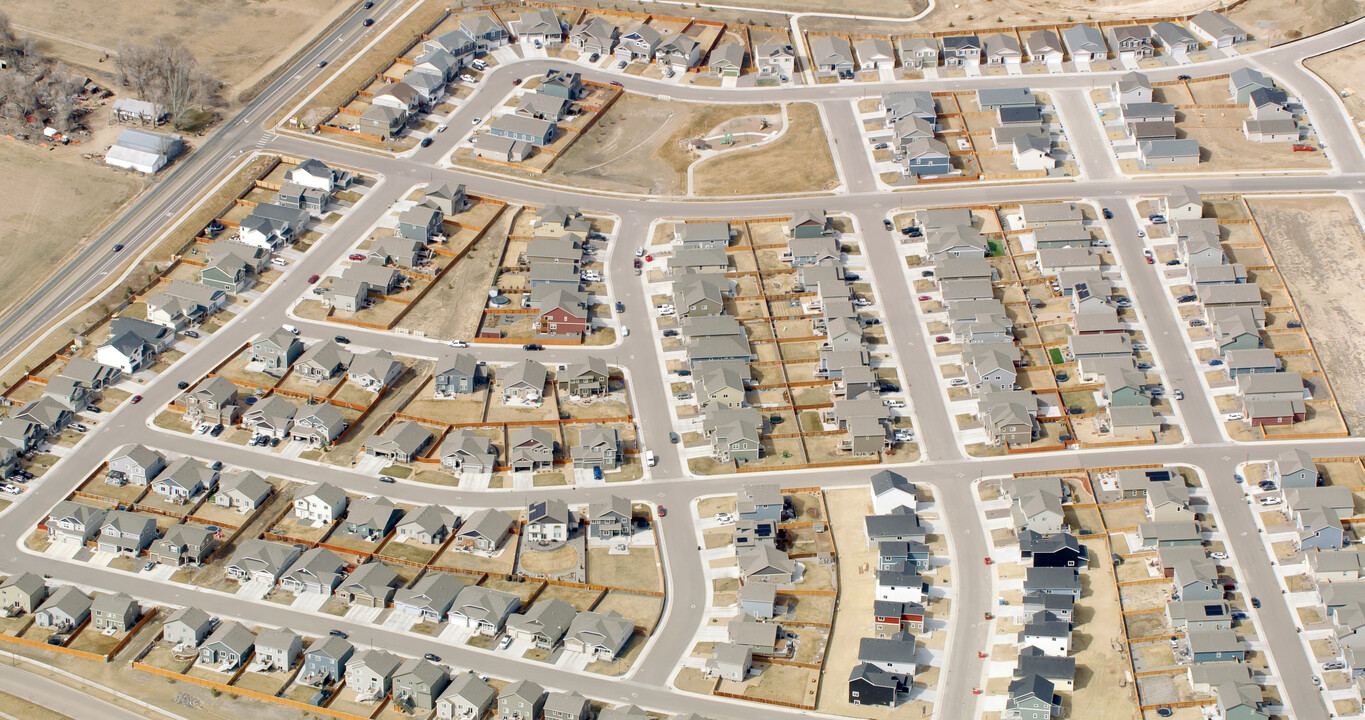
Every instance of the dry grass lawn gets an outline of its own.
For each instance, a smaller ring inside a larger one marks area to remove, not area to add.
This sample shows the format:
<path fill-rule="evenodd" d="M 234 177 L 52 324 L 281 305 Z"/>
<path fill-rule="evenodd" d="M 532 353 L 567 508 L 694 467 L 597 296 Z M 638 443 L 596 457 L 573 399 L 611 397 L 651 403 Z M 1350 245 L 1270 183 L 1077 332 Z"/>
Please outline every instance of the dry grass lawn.
<path fill-rule="evenodd" d="M 590 548 L 587 571 L 589 584 L 629 589 L 648 590 L 662 590 L 661 570 L 653 548 L 631 547 L 629 554 L 610 554 L 609 548 Z"/>
<path fill-rule="evenodd" d="M 0 237 L 0 253 L 7 259 L 0 271 L 0 309 L 7 310 L 10 305 L 28 296 L 47 278 L 50 272 L 83 247 L 84 243 L 113 212 L 141 189 L 144 183 L 133 175 L 89 163 L 74 154 L 58 154 L 17 142 L 6 142 L 0 157 L 0 191 L 7 200 L 0 210 L 0 225 L 5 231 Z M 18 17 L 13 9 L 6 7 L 12 16 Z"/>
<path fill-rule="evenodd" d="M 825 191 L 834 189 L 838 185 L 837 173 L 829 150 L 826 132 L 818 112 L 812 103 L 794 103 L 787 106 L 789 127 L 777 141 L 756 148 L 726 153 L 698 165 L 694 171 L 694 194 L 720 196 Z"/>

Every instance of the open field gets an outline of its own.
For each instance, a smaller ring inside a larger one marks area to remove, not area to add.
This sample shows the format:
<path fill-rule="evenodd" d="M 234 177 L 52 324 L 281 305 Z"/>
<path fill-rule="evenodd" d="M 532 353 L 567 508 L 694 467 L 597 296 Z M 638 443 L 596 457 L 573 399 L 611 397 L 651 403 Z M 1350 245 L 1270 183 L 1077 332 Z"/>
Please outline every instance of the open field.
<path fill-rule="evenodd" d="M 450 339 L 472 339 L 477 330 L 481 313 L 487 298 L 483 292 L 471 292 L 471 288 L 485 288 L 491 286 L 516 213 L 510 207 L 478 240 L 464 257 L 460 259 L 424 297 L 417 308 L 407 314 L 397 327 L 425 333 L 427 337 Z"/>
<path fill-rule="evenodd" d="M 573 185 L 620 191 L 643 191 L 656 188 L 660 194 L 682 194 L 686 188 L 686 168 L 696 157 L 685 147 L 688 140 L 700 137 L 731 118 L 778 113 L 777 105 L 707 105 L 692 103 L 665 102 L 629 93 L 622 96 L 583 137 L 560 158 L 547 178 Z"/>
<path fill-rule="evenodd" d="M 1353 119 L 1358 133 L 1365 137 L 1365 97 L 1359 94 L 1365 87 L 1358 84 L 1360 68 L 1365 61 L 1365 41 L 1304 60 L 1304 66 L 1316 74 L 1335 90 Z"/>
<path fill-rule="evenodd" d="M 694 172 L 694 191 L 699 195 L 752 195 L 785 192 L 809 192 L 830 190 L 837 186 L 838 178 L 829 149 L 824 125 L 814 105 L 807 103 L 794 103 L 787 106 L 789 128 L 777 141 L 749 150 L 741 150 L 721 155 L 698 165 Z"/>
<path fill-rule="evenodd" d="M 254 0 L 248 4 L 233 0 L 200 0 L 191 4 L 174 0 L 151 0 L 121 7 L 112 13 L 103 2 L 52 3 L 44 0 L 13 0 L 4 5 L 14 24 L 81 40 L 115 52 L 121 42 L 149 45 L 165 34 L 191 47 L 202 66 L 211 67 L 221 81 L 242 88 L 265 74 L 277 58 L 289 56 L 352 4 L 321 0 Z"/>
<path fill-rule="evenodd" d="M 0 209 L 0 227 L 5 229 L 0 245 L 0 253 L 7 259 L 4 268 L 0 268 L 0 309 L 4 309 L 30 294 L 46 277 L 49 270 L 59 266 L 67 256 L 79 250 L 90 234 L 121 205 L 140 190 L 143 183 L 134 176 L 108 168 L 94 168 L 77 156 L 59 156 L 26 144 L 7 142 L 0 156 L 0 192 L 6 199 L 5 209 Z"/>
<path fill-rule="evenodd" d="M 1339 197 L 1248 198 L 1256 220 L 1274 256 L 1275 265 L 1283 276 L 1303 317 L 1303 324 L 1319 354 L 1351 431 L 1358 433 L 1365 414 L 1365 334 L 1361 319 L 1365 317 L 1365 300 L 1358 291 L 1360 278 L 1365 271 L 1365 235 L 1349 201 Z M 1321 238 L 1332 238 L 1334 252 L 1322 252 Z"/>

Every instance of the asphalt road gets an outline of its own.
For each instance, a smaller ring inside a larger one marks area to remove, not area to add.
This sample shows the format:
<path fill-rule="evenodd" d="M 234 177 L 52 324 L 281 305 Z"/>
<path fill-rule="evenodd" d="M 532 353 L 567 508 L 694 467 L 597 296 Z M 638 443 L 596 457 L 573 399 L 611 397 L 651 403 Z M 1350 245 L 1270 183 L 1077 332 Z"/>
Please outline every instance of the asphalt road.
<path fill-rule="evenodd" d="M 1177 322 L 1166 306 L 1156 270 L 1143 262 L 1127 197 L 1163 194 L 1173 184 L 1169 178 L 1119 178 L 1094 115 L 1083 103 L 1083 90 L 1116 74 L 964 79 L 893 86 L 968 89 L 1019 84 L 1054 90 L 1085 177 L 1076 182 L 920 189 L 896 196 L 877 192 L 848 101 L 892 87 L 871 85 L 736 90 L 688 87 L 585 70 L 586 78 L 623 81 L 632 89 L 709 102 L 815 99 L 823 104 L 848 192 L 817 199 L 779 198 L 699 202 L 591 193 L 529 184 L 437 166 L 478 114 L 484 116 L 510 91 L 513 77 L 536 74 L 561 62 L 538 60 L 498 65 L 460 110 L 434 145 L 407 158 L 384 157 L 304 137 L 272 136 L 264 147 L 382 174 L 382 182 L 260 299 L 145 387 L 143 403 L 117 409 L 10 510 L 0 532 L 0 547 L 13 548 L 0 564 L 8 571 L 28 570 L 161 603 L 198 605 L 211 612 L 315 634 L 344 626 L 360 644 L 372 642 L 404 654 L 438 653 L 449 663 L 502 677 L 533 677 L 552 688 L 570 688 L 607 701 L 633 702 L 649 709 L 724 717 L 791 717 L 790 711 L 678 694 L 663 686 L 702 620 L 707 590 L 687 506 L 697 496 L 735 490 L 736 478 L 688 478 L 676 453 L 665 450 L 671 422 L 653 334 L 639 331 L 610 349 L 548 348 L 536 359 L 559 363 L 597 352 L 629 372 L 645 444 L 661 456 L 647 479 L 626 488 L 539 488 L 533 492 L 464 490 L 408 484 L 382 485 L 372 476 L 150 428 L 150 418 L 176 395 L 175 383 L 199 379 L 229 351 L 285 321 L 284 306 L 307 289 L 305 277 L 329 268 L 412 184 L 432 181 L 468 184 L 472 192 L 532 204 L 574 204 L 620 217 L 619 236 L 606 261 L 613 296 L 627 305 L 621 322 L 642 331 L 651 324 L 648 299 L 629 265 L 653 218 L 773 215 L 816 204 L 857 218 L 894 353 L 902 367 L 924 460 L 898 469 L 936 492 L 955 568 L 954 607 L 935 715 L 948 718 L 972 717 L 984 665 L 974 656 L 989 643 L 990 625 L 979 619 L 994 595 L 986 572 L 961 572 L 986 554 L 985 534 L 976 521 L 970 482 L 980 477 L 1022 472 L 1154 462 L 1190 464 L 1204 471 L 1245 588 L 1265 602 L 1255 615 L 1283 684 L 1290 717 L 1326 718 L 1321 696 L 1305 679 L 1311 670 L 1278 592 L 1271 565 L 1259 543 L 1239 543 L 1256 526 L 1230 470 L 1237 461 L 1274 458 L 1284 443 L 1228 444 L 1218 435 L 1211 410 L 1194 391 L 1179 406 L 1191 442 L 1178 447 L 1120 449 L 985 459 L 963 458 L 940 394 L 932 359 L 895 247 L 880 226 L 885 213 L 905 205 L 1000 203 L 1086 197 L 1116 209 L 1109 231 L 1150 332 L 1150 343 L 1171 385 L 1195 391 L 1199 385 Z M 675 509 L 659 525 L 669 596 L 664 620 L 629 679 L 615 680 L 570 673 L 480 650 L 444 646 L 438 642 L 196 588 L 151 582 L 124 573 L 29 554 L 20 547 L 30 528 L 110 453 L 130 440 L 307 481 L 330 481 L 351 491 L 456 506 L 517 506 L 533 495 L 583 503 L 613 490 Z M 364 35 L 353 19 L 323 41 L 216 137 L 170 175 L 113 228 L 109 237 L 136 237 L 127 253 L 214 181 L 220 168 L 268 136 L 256 125 L 309 80 L 317 59 L 338 57 Z M 1287 79 L 1300 96 L 1343 173 L 1320 176 L 1182 178 L 1204 192 L 1356 190 L 1365 184 L 1365 166 L 1349 119 L 1342 117 L 1334 97 L 1293 65 L 1297 59 L 1365 37 L 1363 22 L 1255 55 L 1252 61 Z M 0 326 L 1 348 L 13 347 L 69 308 L 70 299 L 83 295 L 113 260 L 93 249 L 54 286 Z M 431 357 L 444 351 L 439 341 L 347 328 L 355 346 L 383 347 L 395 353 Z M 1346 439 L 1301 444 L 1320 456 L 1365 454 L 1365 441 Z M 871 469 L 819 473 L 819 484 L 833 487 L 865 484 Z M 1198 75 L 1226 72 L 1233 60 L 1151 72 L 1155 80 L 1183 72 Z M 810 482 L 808 472 L 746 474 L 744 481 Z M 516 360 L 524 353 L 517 348 L 479 347 L 479 356 L 489 362 Z M 293 320 L 309 337 L 331 337 L 336 326 Z M 824 691 L 841 692 L 837 678 Z"/>

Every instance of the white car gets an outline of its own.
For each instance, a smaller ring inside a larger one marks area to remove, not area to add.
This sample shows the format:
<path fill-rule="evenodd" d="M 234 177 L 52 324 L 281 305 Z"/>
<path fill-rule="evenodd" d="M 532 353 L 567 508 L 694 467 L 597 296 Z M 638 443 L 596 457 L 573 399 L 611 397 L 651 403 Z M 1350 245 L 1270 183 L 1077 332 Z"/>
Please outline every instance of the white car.
<path fill-rule="evenodd" d="M 914 438 L 913 431 L 906 429 L 896 429 L 893 434 L 893 439 L 897 442 L 911 442 Z"/>
<path fill-rule="evenodd" d="M 288 266 L 288 262 L 284 259 L 279 257 L 271 258 L 271 264 L 282 267 Z"/>
<path fill-rule="evenodd" d="M 438 126 L 436 130 L 437 133 L 444 133 L 448 126 L 443 124 L 439 126 Z"/>
<path fill-rule="evenodd" d="M 14 495 L 18 495 L 22 493 L 23 489 L 13 484 L 5 484 L 0 490 L 7 494 Z"/>
<path fill-rule="evenodd" d="M 630 329 L 625 326 L 621 326 L 621 333 L 622 337 L 628 337 L 630 334 Z"/>
<path fill-rule="evenodd" d="M 1209 552 L 1208 557 L 1216 560 L 1227 560 L 1228 556 L 1226 552 L 1219 551 Z"/>
<path fill-rule="evenodd" d="M 1235 421 L 1244 419 L 1243 413 L 1239 412 L 1234 412 L 1232 413 L 1228 413 L 1224 415 L 1224 421 Z"/>
<path fill-rule="evenodd" d="M 498 650 L 504 650 L 508 648 L 511 644 L 513 640 L 512 636 L 508 635 L 504 635 L 504 636 L 498 645 Z"/>
<path fill-rule="evenodd" d="M 670 305 L 661 305 L 656 307 L 656 309 L 661 316 L 669 316 L 675 314 L 675 308 Z"/>
<path fill-rule="evenodd" d="M 467 348 L 469 344 L 465 341 L 461 340 L 451 340 L 446 343 L 452 347 L 459 348 Z"/>
<path fill-rule="evenodd" d="M 467 74 L 460 74 L 460 80 L 469 83 L 474 83 L 478 81 L 474 76 Z"/>
<path fill-rule="evenodd" d="M 955 378 L 950 381 L 950 386 L 955 387 L 963 387 L 968 385 L 968 381 L 963 378 Z"/>
<path fill-rule="evenodd" d="M 477 117 L 472 118 L 471 123 L 473 125 L 477 126 L 481 121 L 481 117 L 475 116 Z"/>
<path fill-rule="evenodd" d="M 636 257 L 643 257 L 645 253 L 645 248 L 642 246 L 637 248 Z"/>

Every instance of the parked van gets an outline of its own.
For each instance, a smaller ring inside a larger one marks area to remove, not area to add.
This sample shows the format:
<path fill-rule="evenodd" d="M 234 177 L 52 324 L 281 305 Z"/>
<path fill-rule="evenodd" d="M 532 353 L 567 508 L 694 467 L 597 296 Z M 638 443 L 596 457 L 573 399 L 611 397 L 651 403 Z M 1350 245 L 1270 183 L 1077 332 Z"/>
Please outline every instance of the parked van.
<path fill-rule="evenodd" d="M 647 466 L 654 467 L 657 463 L 657 458 L 654 452 L 651 450 L 646 452 L 646 462 Z"/>
<path fill-rule="evenodd" d="M 284 324 L 280 327 L 285 330 L 296 336 L 300 334 L 299 328 L 289 324 Z"/>

